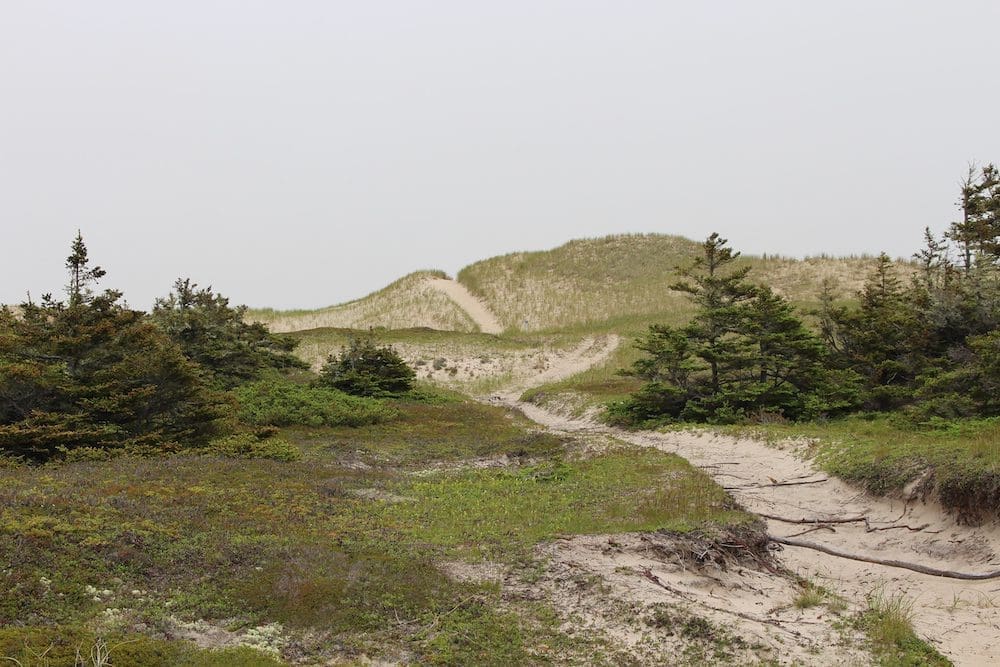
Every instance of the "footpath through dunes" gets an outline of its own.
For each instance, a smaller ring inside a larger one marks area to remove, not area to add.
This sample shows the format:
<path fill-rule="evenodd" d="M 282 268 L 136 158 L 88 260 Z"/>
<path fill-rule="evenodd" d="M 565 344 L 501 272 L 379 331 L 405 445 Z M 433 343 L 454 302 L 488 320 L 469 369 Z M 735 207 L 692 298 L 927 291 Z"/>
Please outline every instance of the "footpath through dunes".
<path fill-rule="evenodd" d="M 963 525 L 936 504 L 919 499 L 916 490 L 904 499 L 875 497 L 815 469 L 802 455 L 807 443 L 788 443 L 777 448 L 758 441 L 703 432 L 630 432 L 597 424 L 585 418 L 568 417 L 519 400 L 513 392 L 505 392 L 498 398 L 552 432 L 613 438 L 679 455 L 704 470 L 748 510 L 765 518 L 770 536 L 806 541 L 865 558 L 900 561 L 963 573 L 987 573 L 1000 570 L 1000 530 L 995 523 L 979 527 Z M 913 623 L 917 632 L 958 665 L 1000 664 L 1000 578 L 978 581 L 964 581 L 840 557 L 797 546 L 782 547 L 772 542 L 779 551 L 778 561 L 793 572 L 843 597 L 852 608 L 863 611 L 873 597 L 889 604 L 912 604 Z M 615 563 L 616 555 L 604 549 L 599 571 L 609 574 L 632 563 Z M 777 619 L 789 600 L 771 599 L 763 622 Z M 553 557 L 580 562 L 583 555 L 578 547 L 561 554 L 554 548 Z M 535 383 L 550 381 L 561 369 L 550 369 L 549 378 L 537 378 Z M 702 600 L 711 609 L 713 595 Z M 623 553 L 621 559 L 635 558 Z"/>
<path fill-rule="evenodd" d="M 503 326 L 484 302 L 475 296 L 463 285 L 452 279 L 434 277 L 430 277 L 427 284 L 447 296 L 469 316 L 476 324 L 482 333 L 493 334 L 503 333 Z"/>

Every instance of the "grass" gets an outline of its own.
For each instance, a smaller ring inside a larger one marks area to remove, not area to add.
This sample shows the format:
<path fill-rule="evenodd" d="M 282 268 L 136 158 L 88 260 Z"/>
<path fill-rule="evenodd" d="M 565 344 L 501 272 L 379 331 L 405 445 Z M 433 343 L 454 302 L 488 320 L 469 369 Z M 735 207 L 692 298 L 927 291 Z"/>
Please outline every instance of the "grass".
<path fill-rule="evenodd" d="M 1000 509 L 1000 419 L 988 419 L 951 422 L 939 420 L 917 425 L 896 417 L 876 416 L 868 418 L 855 417 L 821 423 L 779 424 L 758 425 L 750 427 L 729 427 L 721 430 L 773 440 L 796 438 L 811 438 L 810 452 L 823 469 L 844 479 L 860 485 L 870 492 L 882 495 L 900 491 L 909 484 L 920 481 L 925 492 L 935 491 L 944 505 L 957 511 L 968 520 L 980 520 L 984 513 Z"/>
<path fill-rule="evenodd" d="M 749 521 L 708 478 L 676 457 L 652 452 L 613 452 L 588 461 L 568 460 L 563 440 L 531 431 L 524 417 L 498 408 L 467 402 L 452 396 L 393 402 L 396 420 L 357 427 L 287 427 L 279 435 L 302 455 L 296 461 L 184 455 L 147 459 L 129 458 L 0 469 L 0 655 L 29 664 L 73 664 L 74 650 L 113 645 L 112 664 L 269 664 L 261 648 L 315 661 L 379 659 L 437 664 L 530 664 L 572 654 L 601 663 L 604 649 L 590 637 L 570 637 L 561 632 L 559 617 L 542 603 L 503 600 L 495 584 L 453 582 L 437 565 L 443 559 L 488 556 L 508 565 L 527 557 L 534 543 L 565 533 L 692 527 Z M 179 639 L 188 627 L 222 634 L 247 647 L 206 653 Z M 516 464 L 504 470 L 455 468 L 459 461 L 501 454 L 511 456 Z M 47 651 L 48 663 L 31 656 Z"/>
<path fill-rule="evenodd" d="M 646 449 L 628 449 L 577 462 L 552 461 L 516 470 L 478 470 L 443 474 L 431 479 L 418 479 L 398 487 L 397 493 L 416 501 L 394 505 L 389 515 L 419 540 L 447 548 L 451 556 L 495 558 L 520 551 L 550 536 L 658 530 L 688 531 L 708 523 L 729 524 L 751 521 L 750 516 L 734 508 L 731 499 L 708 477 L 677 456 Z"/>
<path fill-rule="evenodd" d="M 353 301 L 315 310 L 278 311 L 265 308 L 248 310 L 247 320 L 263 322 L 274 332 L 285 332 L 327 327 L 338 327 L 364 330 L 373 327 L 399 328 L 422 327 L 469 332 L 474 332 L 479 329 L 466 312 L 445 295 L 425 283 L 428 277 L 445 277 L 442 271 L 419 271 L 403 277 L 383 289 Z"/>
<path fill-rule="evenodd" d="M 690 306 L 684 297 L 669 288 L 678 278 L 676 266 L 689 264 L 700 251 L 701 243 L 673 235 L 639 234 L 575 240 L 548 251 L 515 253 L 483 260 L 461 270 L 456 278 L 484 301 L 509 331 L 557 331 L 592 332 L 631 319 L 679 324 L 690 315 Z M 383 289 L 350 302 L 315 310 L 276 311 L 271 309 L 248 310 L 247 318 L 267 324 L 275 332 L 285 332 L 331 327 L 361 329 L 380 327 L 391 329 L 419 327 L 466 332 L 479 330 L 467 314 L 445 295 L 426 285 L 426 277 L 443 277 L 441 271 L 421 271 L 403 277 Z M 741 261 L 753 267 L 752 278 L 770 285 L 796 304 L 815 306 L 824 278 L 836 281 L 846 295 L 859 289 L 871 264 L 871 257 L 832 258 L 818 257 L 797 260 L 788 258 L 747 256 Z"/>
<path fill-rule="evenodd" d="M 461 270 L 457 279 L 488 304 L 504 325 L 513 329 L 536 331 L 600 328 L 608 320 L 640 317 L 670 323 L 685 319 L 691 313 L 687 300 L 669 287 L 679 278 L 675 267 L 688 265 L 700 251 L 700 243 L 676 236 L 645 234 L 575 240 L 549 251 L 515 253 L 478 262 Z M 793 302 L 816 305 L 824 278 L 835 280 L 848 295 L 859 289 L 871 265 L 871 257 L 792 259 L 788 258 L 747 256 L 742 261 L 753 268 L 751 279 L 770 285 Z"/>
<path fill-rule="evenodd" d="M 872 650 L 879 664 L 886 667 L 923 666 L 942 667 L 953 664 L 932 646 L 917 636 L 912 625 L 912 610 L 913 602 L 901 595 L 887 595 L 883 589 L 876 589 L 868 597 L 866 610 L 862 612 L 856 620 L 856 625 L 866 633 L 871 643 Z"/>

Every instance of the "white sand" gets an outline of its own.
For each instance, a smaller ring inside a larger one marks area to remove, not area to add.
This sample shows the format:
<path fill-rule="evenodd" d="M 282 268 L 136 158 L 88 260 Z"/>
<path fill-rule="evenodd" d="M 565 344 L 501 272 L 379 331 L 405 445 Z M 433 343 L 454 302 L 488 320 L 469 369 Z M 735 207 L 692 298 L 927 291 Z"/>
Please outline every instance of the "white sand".
<path fill-rule="evenodd" d="M 495 316 L 484 302 L 475 296 L 463 285 L 454 280 L 439 278 L 428 278 L 428 284 L 450 298 L 471 317 L 483 333 L 498 334 L 503 331 L 503 327 Z"/>

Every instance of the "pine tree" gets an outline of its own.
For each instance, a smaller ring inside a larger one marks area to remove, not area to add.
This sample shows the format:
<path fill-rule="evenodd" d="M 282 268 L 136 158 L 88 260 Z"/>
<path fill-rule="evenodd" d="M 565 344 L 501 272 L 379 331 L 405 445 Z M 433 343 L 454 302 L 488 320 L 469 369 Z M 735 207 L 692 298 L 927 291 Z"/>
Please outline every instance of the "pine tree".
<path fill-rule="evenodd" d="M 402 394 L 410 390 L 415 379 L 415 373 L 391 346 L 379 345 L 369 335 L 352 339 L 347 347 L 343 348 L 338 355 L 331 355 L 322 369 L 317 383 L 322 386 L 329 386 L 353 395 L 373 397 L 384 397 Z"/>
<path fill-rule="evenodd" d="M 769 289 L 747 282 L 748 267 L 733 269 L 729 266 L 740 256 L 726 247 L 726 240 L 713 233 L 703 245 L 703 256 L 681 272 L 687 278 L 672 287 L 689 295 L 698 308 L 691 322 L 682 328 L 654 325 L 637 346 L 648 355 L 636 362 L 630 373 L 649 382 L 628 401 L 615 407 L 613 415 L 633 422 L 666 417 L 697 421 L 729 421 L 767 414 L 776 414 L 795 419 L 851 405 L 850 395 L 832 391 L 823 362 L 826 350 L 819 339 L 806 328 L 787 301 Z"/>
<path fill-rule="evenodd" d="M 218 387 L 227 389 L 258 378 L 267 370 L 284 370 L 292 368 L 308 368 L 306 364 L 292 354 L 297 342 L 294 338 L 270 333 L 263 324 L 245 322 L 246 306 L 231 307 L 227 298 L 213 292 L 211 287 L 200 289 L 188 279 L 177 279 L 173 290 L 167 297 L 157 300 L 150 317 L 152 322 L 180 346 L 186 357 L 205 369 Z"/>
<path fill-rule="evenodd" d="M 92 293 L 89 286 L 104 276 L 106 272 L 99 266 L 88 268 L 89 261 L 87 249 L 83 241 L 81 232 L 79 230 L 72 244 L 72 252 L 65 262 L 70 274 L 70 281 L 66 288 L 70 306 L 76 306 L 84 303 L 90 298 Z"/>
<path fill-rule="evenodd" d="M 177 346 L 145 319 L 144 313 L 128 309 L 119 302 L 121 294 L 111 289 L 95 296 L 90 288 L 105 272 L 88 268 L 86 248 L 78 233 L 68 267 L 70 274 L 67 304 L 46 295 L 39 304 L 24 303 L 17 318 L 5 310 L 0 317 L 0 452 L 42 461 L 66 450 L 79 447 L 114 448 L 127 446 L 182 447 L 202 444 L 215 432 L 221 412 L 219 399 L 207 390 L 200 369 L 185 358 Z"/>

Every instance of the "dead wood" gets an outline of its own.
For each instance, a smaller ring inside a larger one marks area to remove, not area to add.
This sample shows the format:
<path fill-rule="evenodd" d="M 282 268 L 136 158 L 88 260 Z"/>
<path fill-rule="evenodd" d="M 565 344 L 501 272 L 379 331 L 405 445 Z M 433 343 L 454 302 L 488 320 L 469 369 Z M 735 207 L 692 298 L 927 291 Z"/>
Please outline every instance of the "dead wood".
<path fill-rule="evenodd" d="M 757 514 L 763 518 L 793 524 L 836 524 L 858 522 L 863 522 L 867 520 L 867 516 L 861 516 L 845 518 L 806 518 L 796 519 L 761 513 Z"/>
<path fill-rule="evenodd" d="M 768 535 L 768 539 L 776 543 L 786 545 L 811 549 L 837 557 L 902 569 L 906 569 L 926 575 L 964 580 L 984 580 L 1000 578 L 1000 570 L 984 573 L 966 573 L 949 570 L 943 570 L 914 563 L 889 559 L 880 559 L 842 551 L 815 543 L 783 537 Z"/>

